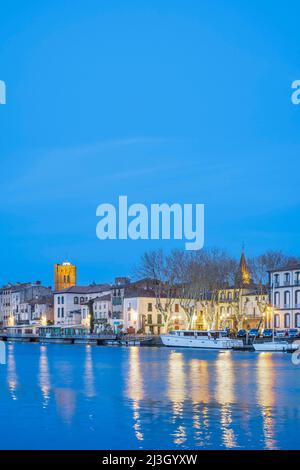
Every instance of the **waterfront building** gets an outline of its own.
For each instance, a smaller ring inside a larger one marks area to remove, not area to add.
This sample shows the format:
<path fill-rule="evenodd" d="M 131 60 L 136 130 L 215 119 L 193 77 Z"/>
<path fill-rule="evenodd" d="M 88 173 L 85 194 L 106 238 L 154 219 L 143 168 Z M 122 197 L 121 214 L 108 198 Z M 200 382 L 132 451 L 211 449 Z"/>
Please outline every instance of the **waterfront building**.
<path fill-rule="evenodd" d="M 220 289 L 217 294 L 216 311 L 216 326 L 219 328 L 228 328 L 233 330 L 265 327 L 268 321 L 270 308 L 269 303 L 269 290 L 267 286 L 260 285 L 253 283 L 247 263 L 243 248 L 241 256 L 238 270 L 235 276 L 234 285 L 231 287 Z"/>
<path fill-rule="evenodd" d="M 158 335 L 162 333 L 166 332 L 165 324 L 162 312 L 157 306 L 157 302 L 155 293 L 151 288 L 131 287 L 126 290 L 124 297 L 123 315 L 124 321 L 124 330 L 133 333 L 141 332 Z M 179 299 L 174 299 L 172 302 L 170 317 L 168 324 L 168 330 L 184 329 L 187 324 L 186 316 L 183 308 L 181 307 Z M 164 297 L 162 294 L 161 299 L 162 304 L 164 303 Z"/>
<path fill-rule="evenodd" d="M 99 332 L 110 329 L 116 332 L 118 329 L 118 324 L 119 323 L 115 324 L 112 317 L 112 310 L 111 293 L 105 294 L 95 297 L 90 304 L 89 302 L 85 302 L 81 307 L 81 314 L 82 324 L 88 324 L 90 321 L 90 311 L 92 308 L 94 323 L 94 331 Z"/>
<path fill-rule="evenodd" d="M 220 291 L 217 309 L 217 322 L 218 328 L 228 328 L 233 330 L 257 328 L 262 328 L 267 326 L 267 320 L 269 313 L 269 296 L 267 287 L 263 286 L 252 286 L 252 288 L 233 288 Z"/>
<path fill-rule="evenodd" d="M 77 273 L 76 266 L 72 265 L 69 261 L 66 261 L 61 264 L 54 264 L 54 287 L 55 291 L 60 291 L 76 285 L 77 277 Z"/>
<path fill-rule="evenodd" d="M 2 327 L 25 324 L 29 324 L 34 321 L 34 317 L 35 315 L 33 311 L 35 303 L 40 300 L 45 302 L 43 310 L 48 312 L 47 314 L 50 319 L 51 316 L 49 302 L 49 296 L 51 296 L 51 287 L 44 287 L 39 280 L 34 283 L 24 283 L 8 284 L 0 289 L 0 321 Z"/>
<path fill-rule="evenodd" d="M 98 285 L 95 284 L 87 286 L 73 286 L 63 290 L 54 292 L 54 322 L 58 325 L 77 325 L 82 324 L 82 306 L 90 300 L 102 295 L 109 294 L 111 289 L 110 284 L 100 284 Z"/>
<path fill-rule="evenodd" d="M 111 289 L 112 316 L 112 321 L 115 330 L 119 330 L 120 331 L 127 328 L 124 323 L 125 318 L 124 313 L 126 310 L 124 303 L 126 297 L 129 292 L 132 292 L 132 289 L 139 288 L 144 292 L 149 290 L 153 285 L 154 280 L 148 279 L 143 279 L 131 282 L 129 278 L 125 277 L 119 277 L 115 279 L 115 282 Z"/>
<path fill-rule="evenodd" d="M 270 271 L 269 273 L 271 290 L 271 301 L 274 307 L 274 327 L 278 329 L 295 328 L 300 328 L 300 264 L 290 264 L 292 265 L 285 266 L 279 269 Z"/>

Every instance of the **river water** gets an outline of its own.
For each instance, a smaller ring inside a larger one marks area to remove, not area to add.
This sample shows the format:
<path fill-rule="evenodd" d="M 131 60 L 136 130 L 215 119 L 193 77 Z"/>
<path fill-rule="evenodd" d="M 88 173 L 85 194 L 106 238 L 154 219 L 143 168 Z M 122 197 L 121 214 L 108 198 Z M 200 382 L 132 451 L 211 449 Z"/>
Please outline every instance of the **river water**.
<path fill-rule="evenodd" d="M 290 354 L 278 353 L 224 352 L 188 350 L 173 350 L 165 348 L 113 347 L 93 347 L 82 345 L 46 345 L 18 343 L 9 343 L 7 347 L 7 364 L 0 366 L 0 449 L 219 449 L 291 449 L 300 448 L 300 366 L 293 365 Z"/>

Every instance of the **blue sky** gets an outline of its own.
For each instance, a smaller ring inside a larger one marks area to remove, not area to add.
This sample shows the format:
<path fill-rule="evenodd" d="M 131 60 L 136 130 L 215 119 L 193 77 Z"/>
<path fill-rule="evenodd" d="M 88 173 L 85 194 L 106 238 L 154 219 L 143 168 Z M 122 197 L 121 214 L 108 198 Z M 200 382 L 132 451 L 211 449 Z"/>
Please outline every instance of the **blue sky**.
<path fill-rule="evenodd" d="M 127 194 L 130 202 L 204 203 L 206 207 L 205 246 L 221 246 L 238 256 L 244 241 L 248 255 L 255 255 L 267 249 L 280 249 L 300 256 L 299 231 L 300 106 L 291 105 L 291 82 L 300 78 L 300 2 L 251 1 L 113 1 L 22 1 L 1 2 L 0 27 L 0 79 L 5 80 L 7 88 L 7 104 L 0 107 L 1 211 L 0 254 L 0 282 L 41 279 L 46 285 L 52 282 L 53 264 L 67 257 L 78 265 L 79 283 L 111 281 L 115 275 L 127 275 L 146 249 L 181 247 L 182 242 L 126 241 L 99 241 L 95 234 L 97 205 L 103 202 L 117 203 L 118 194 Z"/>

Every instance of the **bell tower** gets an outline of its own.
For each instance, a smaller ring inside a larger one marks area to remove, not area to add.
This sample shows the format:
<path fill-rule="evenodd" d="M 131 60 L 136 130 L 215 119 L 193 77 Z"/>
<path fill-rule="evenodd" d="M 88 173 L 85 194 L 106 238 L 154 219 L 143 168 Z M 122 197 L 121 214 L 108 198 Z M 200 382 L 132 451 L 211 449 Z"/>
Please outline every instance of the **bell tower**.
<path fill-rule="evenodd" d="M 54 267 L 54 285 L 55 291 L 59 291 L 76 285 L 76 277 L 77 275 L 76 270 L 76 266 L 67 261 L 66 261 L 61 264 L 55 264 Z"/>
<path fill-rule="evenodd" d="M 240 278 L 242 282 L 243 285 L 247 285 L 251 283 L 251 279 L 250 274 L 248 269 L 244 251 L 244 247 L 242 250 L 242 252 L 239 265 L 240 273 Z"/>

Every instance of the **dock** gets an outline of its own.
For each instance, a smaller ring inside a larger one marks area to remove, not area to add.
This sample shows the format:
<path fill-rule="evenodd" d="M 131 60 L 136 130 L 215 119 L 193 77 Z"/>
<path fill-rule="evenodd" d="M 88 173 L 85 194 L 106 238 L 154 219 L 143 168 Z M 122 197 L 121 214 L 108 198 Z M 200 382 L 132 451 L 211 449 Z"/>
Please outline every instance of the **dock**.
<path fill-rule="evenodd" d="M 0 332 L 0 340 L 6 342 L 24 342 L 29 343 L 52 344 L 87 344 L 97 346 L 156 346 L 161 345 L 160 338 L 158 337 L 153 337 L 137 335 L 129 335 L 121 336 L 114 334 L 99 335 L 94 334 L 84 335 L 66 335 L 44 336 L 33 334 L 9 334 Z"/>

